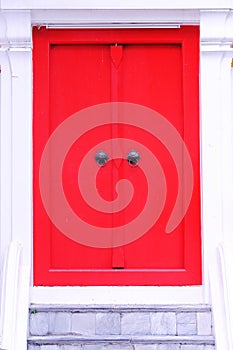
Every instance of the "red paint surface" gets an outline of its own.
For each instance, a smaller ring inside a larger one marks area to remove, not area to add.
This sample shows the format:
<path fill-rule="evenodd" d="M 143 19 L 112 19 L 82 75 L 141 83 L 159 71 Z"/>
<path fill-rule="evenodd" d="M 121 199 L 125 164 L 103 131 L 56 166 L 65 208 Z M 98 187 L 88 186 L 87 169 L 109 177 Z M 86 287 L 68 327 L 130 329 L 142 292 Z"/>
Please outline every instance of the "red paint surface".
<path fill-rule="evenodd" d="M 201 285 L 200 191 L 199 176 L 199 97 L 198 92 L 199 76 L 199 27 L 182 27 L 178 29 L 84 30 L 50 30 L 33 28 L 34 48 L 33 56 L 34 70 L 34 121 L 33 125 L 34 141 L 34 285 Z M 63 185 L 66 196 L 72 208 L 80 217 L 94 225 L 107 227 L 123 225 L 137 216 L 145 204 L 147 193 L 147 186 L 145 176 L 139 167 L 132 169 L 124 159 L 109 161 L 107 165 L 99 170 L 96 186 L 101 196 L 108 201 L 116 198 L 115 185 L 120 178 L 127 178 L 133 183 L 135 192 L 133 200 L 126 209 L 112 215 L 97 212 L 88 206 L 82 198 L 77 183 L 77 176 L 79 165 L 86 153 L 97 143 L 110 138 L 132 138 L 149 148 L 157 157 L 165 172 L 167 183 L 167 198 L 165 208 L 153 228 L 136 241 L 120 248 L 93 248 L 82 245 L 67 238 L 53 225 L 44 209 L 39 190 L 39 166 L 44 147 L 52 132 L 67 118 L 74 113 L 88 106 L 111 101 L 129 102 L 143 105 L 152 108 L 167 118 L 180 133 L 189 151 L 192 160 L 194 172 L 194 189 L 191 202 L 185 217 L 178 227 L 170 234 L 165 234 L 166 223 L 174 205 L 177 193 L 177 175 L 174 163 L 166 148 L 149 133 L 136 127 L 119 125 L 113 116 L 113 125 L 99 127 L 82 136 L 71 148 L 66 157 L 63 170 Z"/>

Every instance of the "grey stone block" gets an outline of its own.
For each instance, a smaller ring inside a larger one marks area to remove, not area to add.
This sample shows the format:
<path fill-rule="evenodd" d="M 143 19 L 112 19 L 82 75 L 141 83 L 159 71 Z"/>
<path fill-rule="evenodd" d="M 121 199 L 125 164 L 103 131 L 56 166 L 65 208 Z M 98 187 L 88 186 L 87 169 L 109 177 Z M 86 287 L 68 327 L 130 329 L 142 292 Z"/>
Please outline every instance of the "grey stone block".
<path fill-rule="evenodd" d="M 157 313 L 151 313 L 150 318 L 151 316 L 151 333 L 154 335 L 175 335 L 176 333 L 176 320 L 175 313 L 173 312 L 159 312 Z"/>
<path fill-rule="evenodd" d="M 155 345 L 139 344 L 135 344 L 134 347 L 135 350 L 158 350 L 158 345 L 154 344 Z"/>
<path fill-rule="evenodd" d="M 126 313 L 122 314 L 121 323 L 121 333 L 123 334 L 138 335 L 143 335 L 150 334 L 150 317 L 149 313 L 142 313 L 137 312 L 133 313 Z"/>
<path fill-rule="evenodd" d="M 83 349 L 86 350 L 134 350 L 133 345 L 123 344 L 86 344 L 88 345 L 84 345 Z"/>
<path fill-rule="evenodd" d="M 96 334 L 101 335 L 105 335 L 107 334 L 112 335 L 116 335 L 120 334 L 120 314 L 116 313 L 97 313 L 96 316 Z"/>
<path fill-rule="evenodd" d="M 197 333 L 196 324 L 191 323 L 183 324 L 181 323 L 180 325 L 178 322 L 177 327 L 177 335 L 196 335 Z"/>
<path fill-rule="evenodd" d="M 192 312 L 179 312 L 181 313 L 177 313 L 177 323 L 196 323 L 196 313 Z"/>
<path fill-rule="evenodd" d="M 204 350 L 204 346 L 202 345 L 196 345 L 186 344 L 188 345 L 183 345 L 181 346 L 181 350 Z"/>
<path fill-rule="evenodd" d="M 133 345 L 125 344 L 109 344 L 103 349 L 106 350 L 134 350 L 134 346 Z"/>
<path fill-rule="evenodd" d="M 30 334 L 33 335 L 47 335 L 48 333 L 49 328 L 48 326 L 49 322 L 48 321 L 48 313 L 40 312 L 38 313 L 34 313 L 30 315 Z"/>
<path fill-rule="evenodd" d="M 27 348 L 27 350 L 40 350 L 40 346 L 39 345 L 29 344 Z"/>
<path fill-rule="evenodd" d="M 211 322 L 211 313 L 209 312 L 207 313 L 197 313 L 197 334 L 200 335 L 211 335 L 212 331 Z"/>
<path fill-rule="evenodd" d="M 74 313 L 71 318 L 72 320 L 72 325 L 71 329 L 72 333 L 78 334 L 81 335 L 94 335 L 95 333 L 95 313 Z"/>
<path fill-rule="evenodd" d="M 65 334 L 69 334 L 71 331 L 71 314 L 66 312 L 53 312 L 49 314 L 49 333 L 52 334 L 61 334 L 61 335 Z"/>
<path fill-rule="evenodd" d="M 83 346 L 83 349 L 86 350 L 104 350 L 107 348 L 103 345 L 105 344 L 87 344 Z"/>
<path fill-rule="evenodd" d="M 177 313 L 176 317 L 177 321 L 177 334 L 180 335 L 196 335 L 197 333 L 197 320 L 196 313 L 192 312 L 186 313 L 188 312 L 179 312 L 181 313 Z"/>
<path fill-rule="evenodd" d="M 41 345 L 41 348 L 39 349 L 44 350 L 59 350 L 59 349 L 58 345 Z"/>
<path fill-rule="evenodd" d="M 180 345 L 178 344 L 159 344 L 158 346 L 158 350 L 180 350 Z"/>
<path fill-rule="evenodd" d="M 81 345 L 64 345 L 60 347 L 59 350 L 80 350 L 82 349 Z"/>

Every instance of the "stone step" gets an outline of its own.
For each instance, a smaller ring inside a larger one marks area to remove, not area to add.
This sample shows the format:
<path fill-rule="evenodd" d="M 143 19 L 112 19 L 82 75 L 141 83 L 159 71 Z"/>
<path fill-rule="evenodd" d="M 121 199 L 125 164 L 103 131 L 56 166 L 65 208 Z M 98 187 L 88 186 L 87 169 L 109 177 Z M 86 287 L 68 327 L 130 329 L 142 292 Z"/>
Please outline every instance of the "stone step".
<path fill-rule="evenodd" d="M 72 335 L 74 336 L 32 336 L 28 338 L 28 344 L 34 346 L 51 345 L 55 344 L 60 347 L 70 345 L 83 346 L 91 344 L 93 347 L 93 344 L 98 346 L 103 345 L 115 344 L 124 345 L 130 345 L 136 348 L 143 345 L 149 347 L 149 345 L 161 345 L 168 344 L 166 345 L 176 344 L 177 346 L 186 345 L 191 345 L 200 346 L 200 350 L 205 346 L 209 346 L 210 349 L 213 349 L 214 343 L 214 336 L 154 336 L 150 335 L 138 336 L 124 336 L 120 335 L 116 336 L 93 336 L 90 338 L 89 336 L 83 337 L 85 336 Z"/>
<path fill-rule="evenodd" d="M 210 305 L 31 305 L 30 310 L 30 320 L 28 344 L 28 350 L 128 350 L 214 350 L 214 334 L 213 330 L 211 309 Z"/>
<path fill-rule="evenodd" d="M 208 336 L 213 335 L 212 317 L 210 305 L 190 305 L 186 306 L 182 305 L 170 305 L 158 306 L 154 305 L 128 306 L 87 306 L 59 305 L 55 306 L 41 305 L 32 305 L 30 309 L 30 336 L 61 335 L 82 335 L 86 336 L 99 335 L 165 335 L 175 336 L 192 335 Z"/>
<path fill-rule="evenodd" d="M 30 311 L 47 312 L 82 312 L 94 312 L 98 311 L 109 312 L 109 311 L 116 312 L 140 312 L 144 311 L 159 312 L 165 311 L 163 312 L 211 312 L 211 305 L 207 304 L 172 304 L 161 305 L 161 304 L 128 304 L 120 305 L 122 304 L 103 304 L 105 305 L 97 304 L 87 304 L 89 305 L 81 304 L 82 305 L 74 304 L 76 305 L 70 304 L 30 304 Z"/>

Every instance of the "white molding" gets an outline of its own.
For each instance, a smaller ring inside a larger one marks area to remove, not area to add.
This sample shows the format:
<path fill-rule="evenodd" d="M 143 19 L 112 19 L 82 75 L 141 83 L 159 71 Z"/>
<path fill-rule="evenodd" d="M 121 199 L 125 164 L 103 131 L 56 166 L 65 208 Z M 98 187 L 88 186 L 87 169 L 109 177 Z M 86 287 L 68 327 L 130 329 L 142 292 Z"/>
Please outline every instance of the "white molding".
<path fill-rule="evenodd" d="M 225 263 L 226 263 L 224 251 L 222 245 L 219 245 L 213 257 L 211 264 L 209 273 L 210 277 L 210 287 L 212 308 L 213 316 L 213 320 L 215 332 L 215 346 L 216 350 L 221 349 L 228 350 L 232 350 L 231 341 L 230 318 L 229 297 L 227 288 L 226 269 Z"/>
<path fill-rule="evenodd" d="M 161 24 L 179 23 L 180 24 L 195 24 L 199 23 L 199 10 L 163 10 L 145 9 L 143 10 L 127 9 L 116 9 L 112 10 L 104 9 L 94 9 L 70 10 L 66 9 L 62 10 L 32 10 L 32 23 L 36 25 L 59 24 L 74 24 L 86 22 L 93 23 L 108 23 L 109 25 L 112 23 L 119 23 L 123 24 L 128 23 L 139 23 L 147 22 Z"/>
<path fill-rule="evenodd" d="M 200 286 L 180 287 L 149 287 L 141 286 L 139 287 L 32 287 L 30 291 L 30 302 L 34 304 L 63 304 L 82 305 L 95 304 L 104 305 L 111 304 L 115 305 L 146 304 L 199 304 L 208 303 L 208 300 L 205 300 L 204 291 L 204 287 Z"/>
<path fill-rule="evenodd" d="M 210 52 L 229 53 L 231 57 L 232 55 L 233 57 L 233 48 L 230 47 L 230 43 L 227 45 L 220 45 L 222 46 L 216 45 L 206 45 L 201 47 L 201 52 Z"/>
<path fill-rule="evenodd" d="M 11 242 L 5 258 L 3 271 L 2 274 L 1 297 L 1 324 L 2 338 L 1 349 L 14 350 L 15 348 L 15 337 L 18 325 L 17 320 L 18 296 L 20 287 L 19 282 L 19 277 L 21 269 L 21 264 L 22 246 L 17 242 Z"/>
<path fill-rule="evenodd" d="M 30 11 L 1 11 L 2 15 L 5 19 L 5 27 L 6 25 L 5 34 L 5 38 L 6 42 L 3 45 L 12 48 L 16 47 L 21 48 L 26 48 L 31 47 L 31 16 Z"/>
<path fill-rule="evenodd" d="M 62 9 L 105 9 L 103 8 L 112 9 L 135 9 L 135 8 L 144 10 L 145 8 L 154 9 L 227 9 L 232 8 L 232 0 L 221 0 L 223 1 L 215 0 L 175 0 L 143 0 L 145 1 L 137 0 L 128 0 L 127 2 L 124 0 L 83 0 L 79 1 L 69 0 L 49 0 L 51 1 L 43 0 L 2 0 L 1 5 L 3 9 Z"/>
<path fill-rule="evenodd" d="M 11 241 L 4 258 L 4 262 L 2 270 L 1 283 L 1 298 L 0 302 L 1 306 L 0 321 L 0 336 L 1 334 L 0 345 L 0 349 L 14 350 L 18 348 L 22 350 L 27 350 L 27 332 L 28 318 L 29 296 L 29 266 L 23 266 L 22 263 L 23 248 L 19 242 Z"/>
<path fill-rule="evenodd" d="M 201 29 L 201 43 L 208 45 L 217 43 L 219 45 L 227 43 L 232 43 L 233 35 L 232 31 L 233 23 L 233 11 L 228 9 L 223 11 L 200 11 Z"/>

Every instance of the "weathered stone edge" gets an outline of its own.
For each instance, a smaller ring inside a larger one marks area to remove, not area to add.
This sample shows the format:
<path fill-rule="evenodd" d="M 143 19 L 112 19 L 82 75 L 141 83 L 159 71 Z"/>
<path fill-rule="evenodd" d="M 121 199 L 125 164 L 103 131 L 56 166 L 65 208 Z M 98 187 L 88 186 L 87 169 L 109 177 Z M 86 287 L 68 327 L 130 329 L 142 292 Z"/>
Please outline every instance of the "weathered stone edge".
<path fill-rule="evenodd" d="M 30 304 L 30 311 L 35 310 L 39 312 L 89 312 L 115 312 L 113 311 L 120 312 L 178 312 L 204 312 L 211 311 L 211 307 L 209 304 L 187 305 L 59 305 L 43 304 L 45 305 L 37 304 Z"/>
<path fill-rule="evenodd" d="M 32 336 L 28 338 L 28 344 L 54 344 L 52 343 L 60 344 L 64 344 L 97 343 L 130 343 L 151 344 L 163 343 L 195 344 L 215 345 L 214 336 L 151 336 L 120 336 L 94 336 L 88 337 L 75 335 L 75 336 L 70 335 L 68 336 Z"/>

